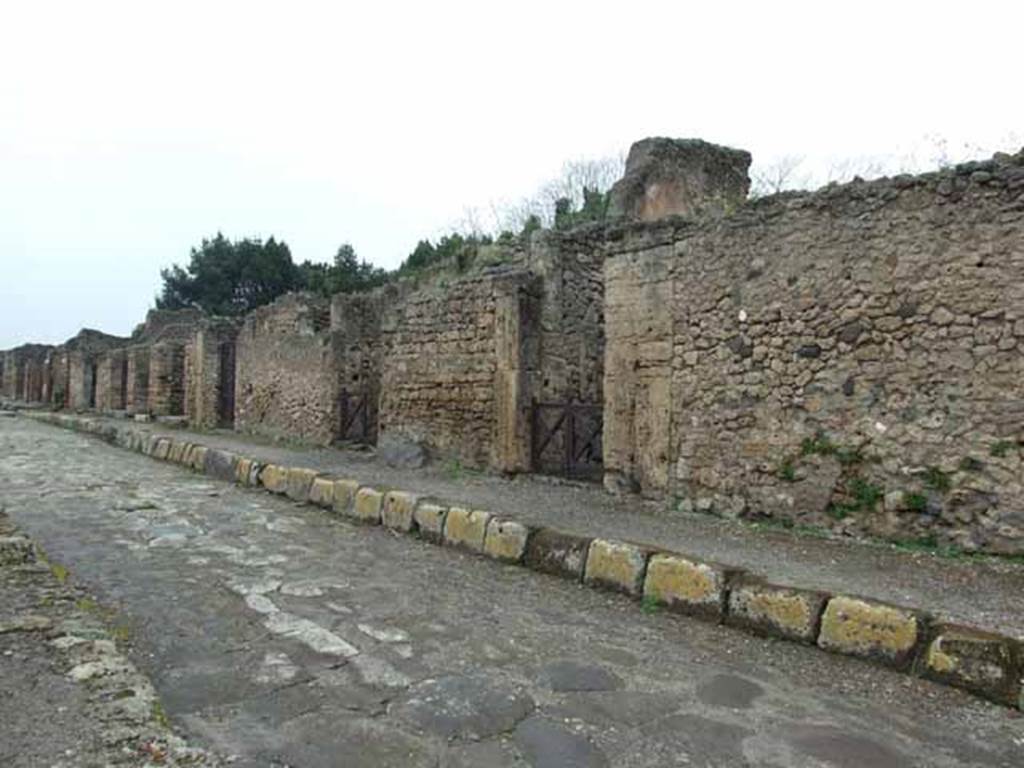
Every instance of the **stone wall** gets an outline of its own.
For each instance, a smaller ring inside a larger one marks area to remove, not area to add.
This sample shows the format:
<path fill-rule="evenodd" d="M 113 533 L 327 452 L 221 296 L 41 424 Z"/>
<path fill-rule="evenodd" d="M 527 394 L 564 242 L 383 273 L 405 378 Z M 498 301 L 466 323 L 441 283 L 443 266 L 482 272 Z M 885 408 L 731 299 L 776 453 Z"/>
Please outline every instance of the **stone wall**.
<path fill-rule="evenodd" d="M 45 345 L 28 344 L 0 353 L 0 395 L 13 400 L 22 400 L 28 402 L 39 402 L 43 400 L 44 388 L 48 373 L 45 362 L 53 348 Z"/>
<path fill-rule="evenodd" d="M 54 352 L 66 359 L 66 407 L 79 410 L 97 407 L 97 381 L 99 377 L 99 358 L 111 350 L 121 348 L 129 341 L 125 338 L 111 335 L 92 329 L 83 329 L 74 337 L 58 347 Z"/>
<path fill-rule="evenodd" d="M 132 414 L 144 414 L 148 412 L 149 381 L 149 347 L 144 345 L 134 345 L 126 349 L 127 367 L 126 410 Z"/>
<path fill-rule="evenodd" d="M 97 357 L 95 409 L 105 412 L 125 410 L 126 381 L 127 377 L 127 358 L 124 349 L 119 349 L 104 353 Z"/>
<path fill-rule="evenodd" d="M 174 341 L 161 341 L 149 347 L 149 365 L 147 406 L 150 413 L 159 416 L 177 416 L 184 415 L 185 392 L 185 345 Z"/>
<path fill-rule="evenodd" d="M 765 516 L 900 537 L 915 537 L 995 552 L 1024 552 L 1024 477 L 1020 455 L 1024 436 L 1024 153 L 939 173 L 833 187 L 811 194 L 788 194 L 751 202 L 719 221 L 672 221 L 610 229 L 606 234 L 605 460 L 610 485 L 635 482 L 648 495 L 678 497 L 681 506 L 736 515 Z"/>
<path fill-rule="evenodd" d="M 191 425 L 206 428 L 230 426 L 234 423 L 235 364 L 235 347 L 238 325 L 234 320 L 217 320 L 205 321 L 186 346 L 185 370 L 186 392 L 185 414 Z"/>
<path fill-rule="evenodd" d="M 383 367 L 379 430 L 423 443 L 435 454 L 453 457 L 471 466 L 487 466 L 508 471 L 528 469 L 528 435 L 524 434 L 528 418 L 527 384 L 529 351 L 523 328 L 537 293 L 536 278 L 526 270 L 511 270 L 461 279 L 449 285 L 419 291 L 406 300 L 399 325 L 390 340 Z"/>
<path fill-rule="evenodd" d="M 339 397 L 348 396 L 351 424 L 344 434 L 338 434 L 343 439 L 355 439 L 372 444 L 377 443 L 379 409 L 382 393 L 382 381 L 384 362 L 389 352 L 392 339 L 402 320 L 406 297 L 413 292 L 413 285 L 406 280 L 363 293 L 337 294 L 331 298 L 331 335 L 332 355 L 338 381 Z M 365 403 L 365 431 L 361 417 L 355 414 L 359 403 Z M 341 421 L 345 414 L 339 413 L 339 432 L 342 426 Z"/>
<path fill-rule="evenodd" d="M 338 383 L 334 367 L 329 328 L 330 309 L 326 300 L 307 294 L 288 294 L 270 305 L 259 308 L 246 317 L 238 333 L 236 345 L 235 424 L 240 430 L 280 437 L 286 436 L 327 444 L 334 438 L 336 431 Z"/>

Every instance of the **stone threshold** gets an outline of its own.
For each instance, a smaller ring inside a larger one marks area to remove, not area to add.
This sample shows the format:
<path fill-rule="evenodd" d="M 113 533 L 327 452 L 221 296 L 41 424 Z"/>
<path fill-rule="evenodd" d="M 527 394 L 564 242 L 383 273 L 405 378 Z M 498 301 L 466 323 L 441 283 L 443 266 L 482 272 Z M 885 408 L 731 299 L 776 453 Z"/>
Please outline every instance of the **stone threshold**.
<path fill-rule="evenodd" d="M 327 509 L 352 522 L 382 526 L 444 546 L 456 547 L 506 563 L 573 580 L 594 588 L 614 590 L 638 602 L 643 611 L 665 610 L 731 626 L 762 636 L 786 640 L 873 662 L 905 673 L 960 688 L 1001 705 L 1024 710 L 1024 641 L 995 632 L 942 619 L 938 605 L 909 607 L 862 596 L 769 582 L 739 565 L 724 564 L 646 544 L 585 535 L 518 521 L 511 516 L 445 503 L 404 490 L 365 485 L 353 478 L 337 478 L 310 468 L 264 463 L 240 454 L 122 424 L 84 417 L 35 411 L 24 414 L 39 421 L 100 437 L 116 445 L 217 478 Z"/>

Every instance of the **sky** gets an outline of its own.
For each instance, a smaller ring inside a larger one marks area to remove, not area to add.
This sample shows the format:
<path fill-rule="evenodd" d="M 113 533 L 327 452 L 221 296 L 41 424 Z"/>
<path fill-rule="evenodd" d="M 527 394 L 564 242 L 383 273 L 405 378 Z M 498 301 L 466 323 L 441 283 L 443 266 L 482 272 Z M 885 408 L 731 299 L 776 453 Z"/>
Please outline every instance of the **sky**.
<path fill-rule="evenodd" d="M 421 238 L 437 237 L 472 208 L 530 195 L 568 160 L 619 154 L 643 136 L 696 137 L 749 150 L 761 166 L 796 156 L 817 173 L 846 158 L 930 158 L 939 143 L 953 156 L 1021 149 L 1024 133 L 1020 54 L 1024 4 L 1005 2 L 718 2 L 572 1 L 271 2 L 223 0 L 156 2 L 4 1 L 0 29 L 0 350 L 25 342 L 60 343 L 87 326 L 126 336 L 154 303 L 161 267 L 187 262 L 190 248 L 219 231 L 231 238 L 274 236 L 289 243 L 295 260 L 329 261 L 343 241 L 376 265 L 395 268 Z"/>

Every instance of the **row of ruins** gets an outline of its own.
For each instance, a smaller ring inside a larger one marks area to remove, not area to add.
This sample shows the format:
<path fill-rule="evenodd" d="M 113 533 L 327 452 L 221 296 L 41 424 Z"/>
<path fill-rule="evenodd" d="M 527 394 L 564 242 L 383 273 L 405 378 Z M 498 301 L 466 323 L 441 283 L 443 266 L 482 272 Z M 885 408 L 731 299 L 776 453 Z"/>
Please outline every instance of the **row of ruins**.
<path fill-rule="evenodd" d="M 152 312 L 128 339 L 86 329 L 61 346 L 26 345 L 0 354 L 3 397 L 66 409 L 180 418 L 197 428 L 225 428 L 322 444 L 346 441 L 421 449 L 437 459 L 508 473 L 539 472 L 603 479 L 609 490 L 669 499 L 672 508 L 783 521 L 1002 554 L 1024 554 L 1024 152 L 919 175 L 833 185 L 817 191 L 748 199 L 750 154 L 701 142 L 654 139 L 633 145 L 625 176 L 611 191 L 612 219 L 566 231 L 547 231 L 477 249 L 472 267 L 326 299 L 293 293 L 240 319 L 208 317 L 197 309 Z"/>

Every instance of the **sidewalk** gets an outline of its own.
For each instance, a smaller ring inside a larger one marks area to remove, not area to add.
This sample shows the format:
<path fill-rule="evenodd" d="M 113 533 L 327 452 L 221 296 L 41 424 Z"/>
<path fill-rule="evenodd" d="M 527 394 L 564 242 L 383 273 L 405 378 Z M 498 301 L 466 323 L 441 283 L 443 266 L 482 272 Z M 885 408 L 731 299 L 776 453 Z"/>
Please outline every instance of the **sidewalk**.
<path fill-rule="evenodd" d="M 281 446 L 260 438 L 225 431 L 201 432 L 112 419 L 97 419 L 212 447 L 233 451 L 264 462 L 311 469 L 341 478 L 353 478 L 364 484 L 399 488 L 447 502 L 505 514 L 525 522 L 587 536 L 626 540 L 682 552 L 702 559 L 740 567 L 778 584 L 864 596 L 901 605 L 926 607 L 943 619 L 980 627 L 1024 639 L 1024 564 L 990 558 L 950 559 L 923 552 L 909 552 L 886 545 L 846 539 L 827 539 L 702 515 L 666 511 L 663 506 L 634 497 L 615 498 L 600 487 L 529 475 L 508 478 L 470 471 L 450 465 L 435 465 L 416 470 L 390 468 L 369 452 L 328 448 Z"/>

